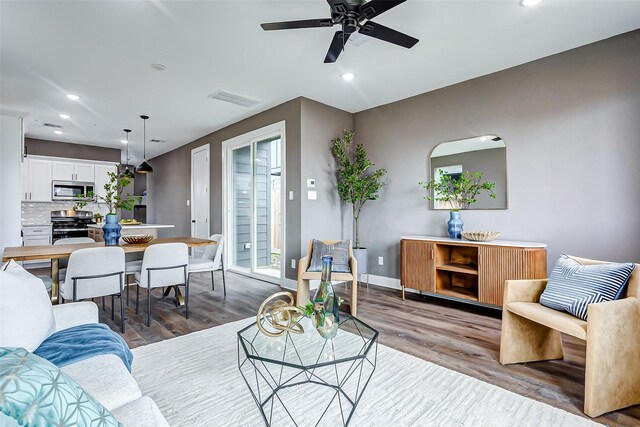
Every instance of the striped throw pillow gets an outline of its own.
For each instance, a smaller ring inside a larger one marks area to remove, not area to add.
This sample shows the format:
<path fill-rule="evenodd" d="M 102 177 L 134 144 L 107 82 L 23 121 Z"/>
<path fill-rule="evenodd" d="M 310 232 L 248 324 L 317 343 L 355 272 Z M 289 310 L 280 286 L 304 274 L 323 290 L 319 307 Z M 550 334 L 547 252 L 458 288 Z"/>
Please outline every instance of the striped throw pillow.
<path fill-rule="evenodd" d="M 586 321 L 588 306 L 590 304 L 619 299 L 634 268 L 634 263 L 613 263 L 584 265 L 569 256 L 562 254 L 550 274 L 547 285 L 540 298 L 540 304 L 559 311 L 564 311 Z"/>
<path fill-rule="evenodd" d="M 346 240 L 328 245 L 319 240 L 314 239 L 312 245 L 312 257 L 309 268 L 306 270 L 309 272 L 322 272 L 322 257 L 326 255 L 332 256 L 332 272 L 350 273 L 349 256 L 349 249 L 350 241 Z"/>

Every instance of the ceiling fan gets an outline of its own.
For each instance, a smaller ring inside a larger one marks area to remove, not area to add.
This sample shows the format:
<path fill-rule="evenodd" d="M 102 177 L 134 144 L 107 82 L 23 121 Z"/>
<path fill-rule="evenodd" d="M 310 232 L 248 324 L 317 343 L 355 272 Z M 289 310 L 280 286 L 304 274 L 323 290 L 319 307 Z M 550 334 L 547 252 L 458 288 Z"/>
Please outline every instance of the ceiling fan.
<path fill-rule="evenodd" d="M 377 16 L 402 3 L 407 0 L 373 0 L 366 2 L 362 0 L 327 0 L 331 10 L 331 18 L 266 23 L 260 24 L 264 31 L 324 27 L 331 27 L 335 25 L 341 25 L 342 29 L 337 31 L 334 36 L 324 61 L 326 63 L 332 63 L 337 60 L 351 34 L 357 31 L 362 34 L 372 37 L 407 48 L 413 47 L 418 41 L 417 39 L 372 21 Z"/>

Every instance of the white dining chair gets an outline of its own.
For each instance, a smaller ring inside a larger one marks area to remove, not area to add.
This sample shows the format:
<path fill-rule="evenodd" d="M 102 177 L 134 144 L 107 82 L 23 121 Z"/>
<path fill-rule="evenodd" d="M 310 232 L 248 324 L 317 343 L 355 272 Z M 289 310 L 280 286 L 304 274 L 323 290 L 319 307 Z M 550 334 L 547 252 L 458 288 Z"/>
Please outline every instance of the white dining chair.
<path fill-rule="evenodd" d="M 212 290 L 215 290 L 215 286 L 214 271 L 221 270 L 222 274 L 223 288 L 224 295 L 226 298 L 226 283 L 224 269 L 223 253 L 224 237 L 222 234 L 214 234 L 209 237 L 209 239 L 217 242 L 217 244 L 205 246 L 202 257 L 195 257 L 189 258 L 189 263 L 188 270 L 189 274 L 203 272 L 211 272 Z"/>
<path fill-rule="evenodd" d="M 139 308 L 139 295 L 141 287 L 147 289 L 147 326 L 150 326 L 151 316 L 151 302 L 150 297 L 152 289 L 184 285 L 185 287 L 185 316 L 188 320 L 189 285 L 187 268 L 188 266 L 188 246 L 184 243 L 166 243 L 151 245 L 145 249 L 142 264 L 141 271 L 134 274 L 137 283 L 136 294 L 136 314 L 138 314 Z"/>
<path fill-rule="evenodd" d="M 94 239 L 87 237 L 72 237 L 70 238 L 64 238 L 56 240 L 52 245 L 76 244 L 80 244 L 95 243 Z M 69 258 L 59 258 L 59 277 L 64 278 Z"/>
<path fill-rule="evenodd" d="M 124 250 L 119 247 L 100 247 L 74 250 L 70 256 L 65 279 L 60 285 L 60 293 L 61 301 L 68 300 L 75 302 L 79 300 L 100 297 L 111 296 L 111 316 L 114 320 L 114 295 L 118 296 L 120 300 L 120 316 L 121 332 L 124 333 L 124 302 L 122 294 L 124 287 L 124 277 L 125 263 Z"/>

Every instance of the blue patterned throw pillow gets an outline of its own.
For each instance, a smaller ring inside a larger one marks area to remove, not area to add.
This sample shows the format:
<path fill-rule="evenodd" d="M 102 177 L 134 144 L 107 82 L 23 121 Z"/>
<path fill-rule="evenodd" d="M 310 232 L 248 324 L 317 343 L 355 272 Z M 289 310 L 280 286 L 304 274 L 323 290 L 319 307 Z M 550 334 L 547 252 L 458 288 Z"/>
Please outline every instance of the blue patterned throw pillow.
<path fill-rule="evenodd" d="M 108 427 L 120 425 L 111 413 L 69 377 L 48 361 L 21 348 L 2 347 L 0 351 L 0 412 L 16 420 L 20 425 L 43 427 L 47 426 Z"/>
<path fill-rule="evenodd" d="M 569 256 L 562 254 L 550 274 L 547 285 L 540 298 L 540 304 L 559 311 L 565 311 L 577 317 L 586 321 L 588 306 L 590 304 L 619 299 L 634 268 L 634 263 L 611 263 L 584 265 Z"/>
<path fill-rule="evenodd" d="M 331 244 L 326 244 L 319 240 L 314 239 L 312 245 L 312 257 L 307 272 L 322 272 L 322 257 L 326 255 L 332 256 L 332 272 L 350 273 L 349 258 L 349 246 L 350 242 L 347 240 L 338 242 Z"/>

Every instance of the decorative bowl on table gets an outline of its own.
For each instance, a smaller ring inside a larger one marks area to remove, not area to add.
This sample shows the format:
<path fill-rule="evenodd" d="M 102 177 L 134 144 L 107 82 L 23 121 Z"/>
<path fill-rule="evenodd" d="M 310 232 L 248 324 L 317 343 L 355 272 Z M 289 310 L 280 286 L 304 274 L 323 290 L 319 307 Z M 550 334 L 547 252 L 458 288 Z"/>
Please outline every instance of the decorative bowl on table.
<path fill-rule="evenodd" d="M 127 219 L 123 219 L 118 222 L 122 225 L 141 225 L 142 223 L 136 220 Z"/>
<path fill-rule="evenodd" d="M 496 239 L 500 236 L 500 232 L 492 231 L 468 231 L 460 233 L 464 239 L 472 241 L 485 242 L 491 241 Z"/>
<path fill-rule="evenodd" d="M 126 236 L 122 236 L 122 238 L 126 243 L 133 244 L 140 244 L 147 243 L 154 239 L 154 235 L 128 235 Z"/>

